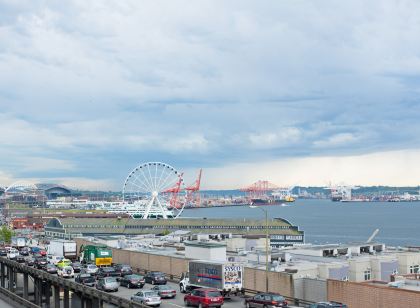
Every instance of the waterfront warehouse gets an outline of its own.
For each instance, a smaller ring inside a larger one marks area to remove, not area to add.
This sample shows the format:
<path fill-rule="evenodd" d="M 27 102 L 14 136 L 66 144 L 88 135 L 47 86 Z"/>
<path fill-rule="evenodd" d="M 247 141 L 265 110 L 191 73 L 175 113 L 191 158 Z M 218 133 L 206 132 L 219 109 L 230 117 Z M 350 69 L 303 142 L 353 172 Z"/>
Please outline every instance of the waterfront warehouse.
<path fill-rule="evenodd" d="M 49 220 L 45 227 L 45 232 L 46 236 L 60 238 L 73 238 L 77 236 L 116 235 L 122 235 L 133 236 L 141 234 L 161 234 L 167 232 L 173 232 L 179 230 L 184 230 L 194 234 L 223 234 L 246 235 L 265 235 L 267 228 L 272 246 L 299 244 L 304 243 L 304 232 L 285 219 L 275 218 L 268 221 L 268 225 L 266 230 L 265 221 L 254 219 L 214 219 L 184 218 L 168 220 L 160 219 L 150 219 L 150 220 L 123 218 L 70 218 L 53 218 Z"/>

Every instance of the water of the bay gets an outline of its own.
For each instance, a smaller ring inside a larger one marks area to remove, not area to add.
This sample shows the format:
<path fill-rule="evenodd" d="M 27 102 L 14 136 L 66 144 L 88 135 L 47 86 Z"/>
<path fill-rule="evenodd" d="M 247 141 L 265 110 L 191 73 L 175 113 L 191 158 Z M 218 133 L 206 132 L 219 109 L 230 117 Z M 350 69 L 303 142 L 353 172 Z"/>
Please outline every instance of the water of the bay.
<path fill-rule="evenodd" d="M 305 232 L 305 242 L 314 244 L 335 243 L 344 243 L 366 241 L 375 229 L 381 229 L 374 241 L 382 242 L 392 246 L 420 246 L 420 202 L 333 202 L 329 200 L 308 200 L 300 199 L 286 206 L 274 205 L 264 207 L 272 218 L 278 217 L 285 218 Z M 246 206 L 237 206 L 235 207 L 188 209 L 183 212 L 183 217 L 231 218 L 259 218 L 264 219 L 264 213 L 257 209 L 252 209 Z"/>

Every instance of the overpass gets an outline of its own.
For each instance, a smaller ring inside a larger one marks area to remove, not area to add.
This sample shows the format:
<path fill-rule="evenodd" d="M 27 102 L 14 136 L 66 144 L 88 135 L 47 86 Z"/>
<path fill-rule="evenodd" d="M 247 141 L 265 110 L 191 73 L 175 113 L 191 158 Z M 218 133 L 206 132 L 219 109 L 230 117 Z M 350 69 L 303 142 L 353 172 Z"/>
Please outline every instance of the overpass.
<path fill-rule="evenodd" d="M 105 302 L 119 307 L 130 308 L 147 307 L 138 303 L 85 286 L 81 284 L 52 275 L 44 271 L 40 270 L 0 257 L 0 298 L 15 306 L 33 308 L 46 307 L 63 308 L 102 308 Z M 33 282 L 33 292 L 29 292 L 29 281 Z M 60 297 L 62 292 L 63 298 Z"/>

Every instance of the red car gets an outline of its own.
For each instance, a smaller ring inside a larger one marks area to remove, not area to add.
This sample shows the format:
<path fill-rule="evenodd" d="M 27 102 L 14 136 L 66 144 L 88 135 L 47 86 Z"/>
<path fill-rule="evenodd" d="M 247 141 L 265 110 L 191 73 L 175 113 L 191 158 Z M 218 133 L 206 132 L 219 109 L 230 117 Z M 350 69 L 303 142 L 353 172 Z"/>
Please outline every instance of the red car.
<path fill-rule="evenodd" d="M 259 293 L 253 297 L 245 299 L 245 307 L 247 308 L 264 307 L 285 307 L 283 308 L 289 307 L 287 302 L 284 297 L 278 294 L 272 293 Z"/>
<path fill-rule="evenodd" d="M 203 288 L 195 289 L 184 297 L 184 302 L 186 307 L 193 306 L 202 308 L 209 307 L 221 307 L 224 303 L 224 299 L 221 293 L 217 289 Z"/>
<path fill-rule="evenodd" d="M 48 253 L 44 250 L 40 250 L 39 253 L 41 256 L 46 256 L 47 254 Z"/>

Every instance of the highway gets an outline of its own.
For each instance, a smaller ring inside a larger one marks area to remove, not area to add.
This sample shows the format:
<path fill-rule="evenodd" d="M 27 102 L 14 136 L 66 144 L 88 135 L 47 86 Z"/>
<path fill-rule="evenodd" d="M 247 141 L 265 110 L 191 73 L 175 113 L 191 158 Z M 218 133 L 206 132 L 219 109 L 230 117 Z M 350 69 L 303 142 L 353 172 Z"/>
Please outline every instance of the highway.
<path fill-rule="evenodd" d="M 184 294 L 180 293 L 178 284 L 173 282 L 168 282 L 167 285 L 174 288 L 177 292 L 176 298 L 172 299 L 162 299 L 162 304 L 159 306 L 163 308 L 186 307 L 184 303 Z M 230 298 L 226 298 L 224 303 L 223 308 L 233 308 L 244 307 L 244 299 L 240 297 L 234 297 Z M 120 285 L 118 292 L 112 292 L 111 294 L 127 299 L 130 299 L 132 295 L 133 295 L 142 289 L 129 289 Z M 142 290 L 152 289 L 152 285 L 146 283 Z M 22 285 L 22 274 L 19 273 L 17 276 L 19 284 Z M 33 286 L 31 278 L 29 284 L 29 292 L 33 292 Z M 104 307 L 116 307 L 110 304 L 104 304 Z M 74 281 L 74 278 L 69 278 L 69 280 Z M 288 306 L 291 307 L 298 307 L 296 306 Z"/>
<path fill-rule="evenodd" d="M 186 307 L 184 304 L 184 294 L 180 293 L 178 283 L 168 282 L 167 285 L 174 288 L 177 292 L 175 299 L 162 299 L 162 303 L 160 307 L 167 308 L 182 307 Z M 233 298 L 225 300 L 224 308 L 231 308 L 244 307 L 244 302 L 243 298 L 233 297 Z M 134 294 L 138 292 L 141 289 L 131 289 L 133 288 L 127 289 L 126 287 L 120 286 L 118 292 L 112 293 L 118 296 L 128 299 Z M 147 284 L 142 288 L 145 290 L 152 288 L 152 284 Z"/>

